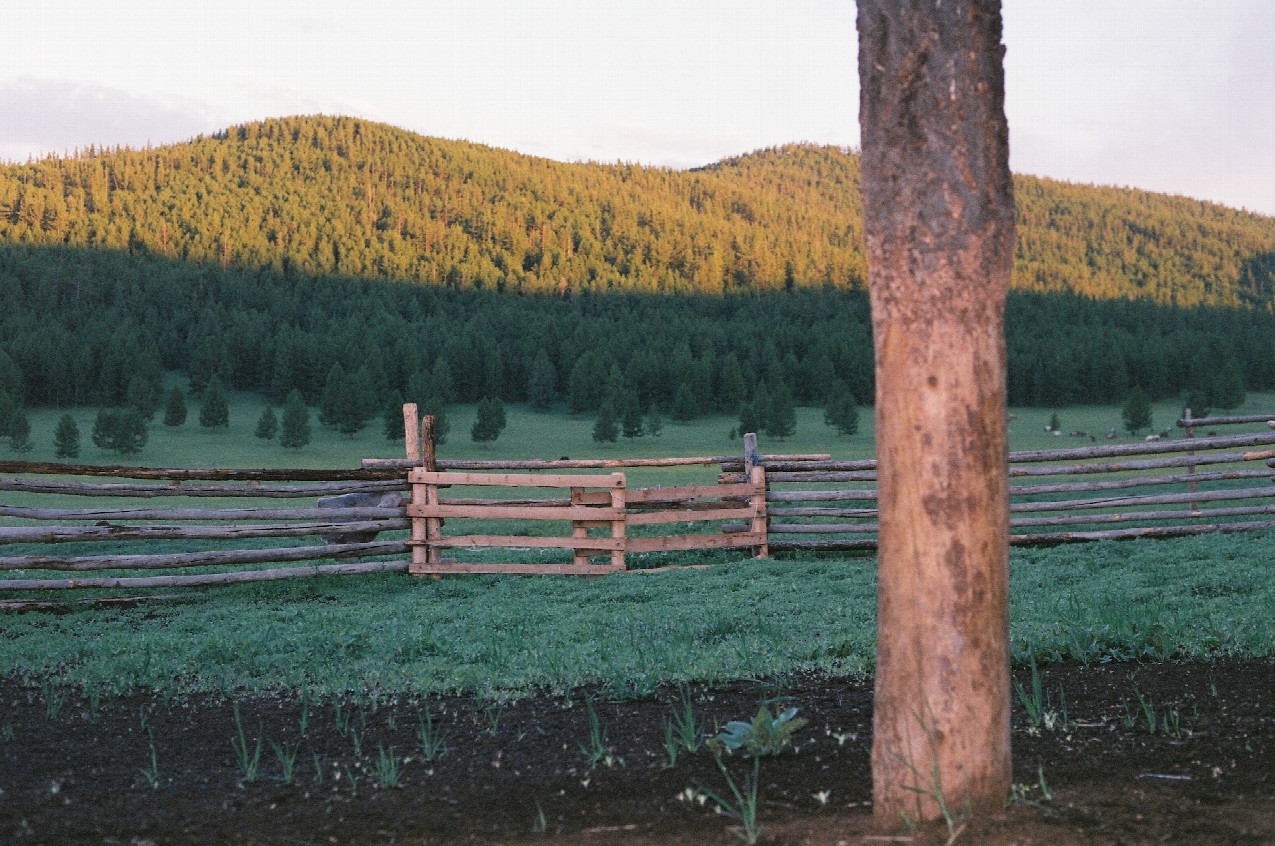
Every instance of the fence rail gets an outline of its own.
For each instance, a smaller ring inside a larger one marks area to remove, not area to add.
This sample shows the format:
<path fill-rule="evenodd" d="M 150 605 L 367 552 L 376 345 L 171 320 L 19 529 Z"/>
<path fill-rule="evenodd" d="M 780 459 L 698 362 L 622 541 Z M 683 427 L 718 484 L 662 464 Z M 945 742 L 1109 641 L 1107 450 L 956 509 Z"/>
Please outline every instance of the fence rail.
<path fill-rule="evenodd" d="M 435 576 L 447 573 L 556 573 L 598 575 L 629 568 L 626 556 L 700 549 L 750 549 L 755 556 L 778 550 L 873 551 L 878 530 L 876 460 L 832 461 L 829 455 L 758 454 L 755 436 L 747 437 L 743 455 L 654 459 L 565 459 L 554 461 L 436 461 L 428 434 L 432 420 L 418 421 L 411 405 L 403 409 L 408 426 L 407 459 L 367 460 L 356 470 L 139 468 L 0 461 L 0 491 L 25 496 L 24 504 L 0 502 L 0 548 L 13 551 L 0 557 L 0 591 L 93 588 L 150 588 L 251 582 L 311 576 L 396 571 Z M 1187 437 L 1170 440 L 1013 452 L 1009 455 L 1011 544 L 1022 545 L 1249 531 L 1275 525 L 1275 431 L 1196 438 L 1194 427 L 1268 423 L 1275 414 L 1180 420 Z M 718 483 L 630 489 L 623 468 L 671 468 L 719 465 Z M 561 550 L 564 561 L 469 561 L 451 557 L 476 550 L 506 550 L 528 559 Z M 209 505 L 114 507 L 104 503 L 126 499 L 215 498 Z M 175 549 L 140 554 L 131 545 L 97 554 L 79 554 L 102 542 L 148 543 L 159 541 L 181 544 Z M 448 521 L 479 521 L 468 533 L 443 532 Z M 191 542 L 230 543 L 249 540 L 249 546 L 190 549 Z M 69 507 L 59 498 L 90 499 L 83 507 Z M 25 503 L 52 496 L 56 507 Z M 27 571 L 76 575 L 27 577 Z M 602 475 L 572 471 L 613 470 Z"/>

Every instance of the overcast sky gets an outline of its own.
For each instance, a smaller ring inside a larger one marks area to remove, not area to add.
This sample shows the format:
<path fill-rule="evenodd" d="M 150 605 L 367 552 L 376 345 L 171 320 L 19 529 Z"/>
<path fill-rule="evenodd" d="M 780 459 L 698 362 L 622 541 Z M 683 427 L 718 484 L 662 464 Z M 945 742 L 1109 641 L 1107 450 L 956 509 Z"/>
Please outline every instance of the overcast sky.
<path fill-rule="evenodd" d="M 0 159 L 15 161 L 87 146 L 166 144 L 262 117 L 318 113 L 355 115 L 435 136 L 460 138 L 562 160 L 636 161 L 682 168 L 792 140 L 858 145 L 855 8 L 849 0 L 638 0 L 305 0 L 21 0 L 6 7 L 0 48 Z M 1012 168 L 1019 173 L 1185 194 L 1275 216 L 1275 0 L 1004 0 L 1007 88 Z"/>

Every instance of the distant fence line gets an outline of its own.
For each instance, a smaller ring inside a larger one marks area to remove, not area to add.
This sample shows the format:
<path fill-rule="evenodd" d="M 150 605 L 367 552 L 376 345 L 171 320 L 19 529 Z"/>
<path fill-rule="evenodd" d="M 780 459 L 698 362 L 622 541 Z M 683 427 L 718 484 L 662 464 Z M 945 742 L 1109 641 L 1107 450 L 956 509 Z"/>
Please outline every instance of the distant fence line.
<path fill-rule="evenodd" d="M 242 507 L 65 507 L 0 502 L 0 535 L 0 546 L 101 542 L 299 540 L 295 545 L 63 556 L 40 549 L 0 557 L 0 571 L 22 572 L 23 578 L 0 578 L 0 590 L 169 587 L 252 582 L 307 576 L 399 571 L 436 576 L 448 573 L 562 573 L 593 575 L 629 569 L 628 555 L 700 549 L 743 548 L 764 556 L 772 550 L 872 551 L 877 547 L 876 460 L 834 461 L 828 455 L 758 454 L 756 435 L 748 435 L 742 455 L 676 458 L 447 461 L 434 459 L 430 417 L 419 421 L 411 404 L 404 407 L 407 459 L 366 459 L 360 469 L 169 469 L 0 461 L 0 491 L 42 500 L 46 497 L 147 499 L 177 497 L 247 500 Z M 1187 438 L 1009 453 L 1011 544 L 1028 545 L 1255 530 L 1275 526 L 1275 414 L 1178 420 Z M 630 489 L 624 472 L 589 475 L 558 471 L 715 466 L 721 468 L 715 484 Z M 458 561 L 443 552 L 478 549 L 563 550 L 564 561 Z M 1195 428 L 1268 422 L 1272 431 L 1197 439 Z M 472 533 L 443 533 L 447 520 L 483 520 Z M 26 571 L 74 573 L 71 577 L 25 578 Z M 444 497 L 450 488 L 493 494 Z M 569 535 L 546 534 L 554 524 L 570 526 Z M 385 532 L 407 532 L 404 539 L 377 540 Z M 218 572 L 154 572 L 218 567 Z M 292 504 L 252 504 L 252 500 L 278 499 Z M 520 524 L 512 532 L 500 520 Z M 129 481 L 83 481 L 103 477 Z"/>

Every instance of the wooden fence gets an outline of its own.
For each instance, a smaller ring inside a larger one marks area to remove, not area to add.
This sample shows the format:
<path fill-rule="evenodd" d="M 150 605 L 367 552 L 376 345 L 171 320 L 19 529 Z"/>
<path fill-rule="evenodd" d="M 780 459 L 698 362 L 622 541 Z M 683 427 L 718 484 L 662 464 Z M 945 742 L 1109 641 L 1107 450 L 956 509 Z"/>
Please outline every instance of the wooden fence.
<path fill-rule="evenodd" d="M 1192 429 L 1267 422 L 1275 430 L 1274 414 L 1179 420 L 1189 437 L 1179 439 L 1010 453 L 1011 544 L 1044 545 L 1095 540 L 1181 536 L 1214 532 L 1248 531 L 1275 527 L 1275 431 L 1202 438 L 1193 437 Z M 765 461 L 769 514 L 768 537 L 771 550 L 872 551 L 877 547 L 876 460 L 853 461 Z M 719 480 L 726 484 L 740 479 L 743 464 L 737 460 L 725 464 Z M 841 483 L 841 488 L 827 489 L 828 483 Z"/>
<path fill-rule="evenodd" d="M 358 470 L 191 470 L 0 462 L 0 491 L 19 495 L 0 504 L 0 547 L 23 546 L 0 558 L 0 569 L 17 577 L 0 579 L 0 590 L 174 587 L 393 570 L 425 575 L 480 572 L 601 574 L 629 568 L 626 554 L 741 547 L 763 556 L 771 550 L 873 550 L 877 544 L 876 461 L 831 461 L 827 455 L 759 455 L 752 435 L 742 456 L 540 461 L 437 461 L 409 406 L 407 458 L 366 460 Z M 1193 430 L 1267 421 L 1266 415 L 1179 420 L 1188 438 L 1010 453 L 1011 542 L 1019 545 L 1256 530 L 1275 526 L 1275 423 L 1259 433 L 1198 438 Z M 581 475 L 571 471 L 694 466 L 720 466 L 717 483 L 630 489 L 625 472 Z M 563 550 L 562 562 L 459 561 L 444 552 L 491 548 L 527 559 L 529 550 Z M 53 555 L 46 548 L 103 542 L 128 542 L 128 547 L 95 554 Z M 203 508 L 186 503 L 113 507 L 116 498 L 205 500 Z M 158 541 L 180 542 L 180 551 L 136 552 L 134 548 Z M 448 521 L 486 521 L 471 533 L 444 532 Z"/>

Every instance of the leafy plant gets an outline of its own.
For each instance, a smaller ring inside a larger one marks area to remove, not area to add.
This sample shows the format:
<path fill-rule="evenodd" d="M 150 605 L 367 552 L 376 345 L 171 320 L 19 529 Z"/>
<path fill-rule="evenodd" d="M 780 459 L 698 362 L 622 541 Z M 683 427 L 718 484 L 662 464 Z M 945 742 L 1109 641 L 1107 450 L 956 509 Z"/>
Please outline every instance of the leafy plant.
<path fill-rule="evenodd" d="M 591 700 L 586 699 L 585 703 L 590 725 L 588 744 L 580 744 L 580 750 L 585 756 L 591 769 L 595 767 L 602 762 L 609 768 L 616 765 L 624 766 L 624 759 L 615 755 L 608 739 L 606 730 L 600 720 Z"/>
<path fill-rule="evenodd" d="M 723 760 L 723 745 L 718 736 L 706 744 L 713 754 L 714 760 L 727 785 L 732 798 L 728 799 L 710 788 L 697 782 L 698 788 L 715 803 L 719 812 L 739 821 L 742 830 L 733 833 L 750 846 L 757 842 L 763 828 L 757 821 L 760 756 L 754 756 L 751 776 L 745 776 L 741 784 L 736 782 Z"/>
<path fill-rule="evenodd" d="M 285 741 L 281 744 L 271 741 L 270 745 L 281 767 L 283 784 L 291 784 L 294 779 L 295 764 L 300 742 L 289 744 Z"/>
<path fill-rule="evenodd" d="M 40 684 L 45 704 L 47 718 L 51 721 L 57 718 L 65 702 L 65 696 L 63 692 L 54 686 L 47 679 Z"/>
<path fill-rule="evenodd" d="M 250 783 L 256 781 L 262 749 L 262 739 L 259 735 L 256 740 L 255 749 L 250 752 L 238 705 L 236 702 L 234 708 L 234 713 L 237 730 L 237 737 L 233 737 L 231 741 L 242 776 L 241 783 Z"/>
<path fill-rule="evenodd" d="M 766 705 L 762 704 L 752 722 L 730 721 L 713 740 L 729 751 L 744 750 L 745 754 L 755 757 L 780 754 L 791 741 L 793 734 L 809 722 L 805 719 L 796 717 L 798 708 L 790 707 L 773 716 Z"/>
<path fill-rule="evenodd" d="M 144 776 L 152 789 L 158 789 L 161 780 L 157 762 L 157 754 L 154 742 L 153 735 L 151 735 L 149 744 L 150 758 L 150 766 L 147 768 L 139 768 L 139 772 Z"/>
<path fill-rule="evenodd" d="M 681 712 L 674 712 L 671 722 L 666 724 L 671 730 L 680 746 L 691 754 L 696 753 L 702 744 L 706 728 L 705 724 L 696 717 L 688 688 L 683 684 L 680 689 L 681 697 Z"/>
<path fill-rule="evenodd" d="M 448 751 L 445 745 L 447 734 L 446 732 L 435 728 L 431 711 L 427 704 L 423 715 L 418 716 L 419 723 L 417 735 L 424 759 L 428 762 L 432 762 L 445 756 Z"/>
<path fill-rule="evenodd" d="M 395 757 L 393 746 L 387 753 L 383 745 L 378 744 L 377 781 L 382 789 L 398 788 L 400 781 L 400 771 L 399 760 Z"/>

